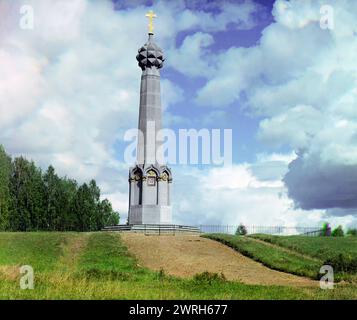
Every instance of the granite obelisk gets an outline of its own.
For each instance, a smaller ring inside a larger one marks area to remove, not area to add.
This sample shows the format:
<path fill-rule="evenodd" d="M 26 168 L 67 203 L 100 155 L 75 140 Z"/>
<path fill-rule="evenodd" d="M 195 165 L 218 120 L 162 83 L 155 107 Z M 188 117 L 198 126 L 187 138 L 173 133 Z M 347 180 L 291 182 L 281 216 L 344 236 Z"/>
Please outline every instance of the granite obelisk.
<path fill-rule="evenodd" d="M 170 193 L 172 178 L 171 170 L 166 165 L 162 164 L 162 154 L 160 154 L 160 142 L 157 141 L 157 132 L 162 128 L 162 114 L 160 80 L 160 70 L 163 66 L 164 59 L 163 52 L 154 42 L 153 23 L 153 18 L 157 16 L 153 12 L 149 12 L 146 16 L 150 19 L 148 40 L 146 44 L 139 49 L 137 57 L 138 64 L 142 71 L 140 93 L 140 103 L 138 127 L 139 131 L 137 150 L 137 160 L 136 165 L 129 170 L 129 206 L 128 221 L 130 225 L 139 224 L 172 224 L 172 215 Z"/>

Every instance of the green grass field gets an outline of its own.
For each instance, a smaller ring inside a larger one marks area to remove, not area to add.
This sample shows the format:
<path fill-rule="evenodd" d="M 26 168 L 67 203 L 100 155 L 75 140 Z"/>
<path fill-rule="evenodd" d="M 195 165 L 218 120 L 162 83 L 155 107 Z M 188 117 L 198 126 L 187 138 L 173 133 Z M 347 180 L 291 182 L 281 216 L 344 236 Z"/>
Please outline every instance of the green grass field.
<path fill-rule="evenodd" d="M 316 237 L 294 236 L 278 236 L 258 234 L 256 235 L 252 235 L 251 237 L 296 251 L 324 261 L 339 254 L 349 255 L 353 257 L 357 257 L 357 237 Z"/>
<path fill-rule="evenodd" d="M 241 253 L 273 269 L 311 278 L 316 279 L 320 278 L 319 270 L 322 265 L 328 264 L 334 266 L 335 276 L 335 280 L 339 281 L 341 280 L 354 281 L 357 275 L 357 237 L 342 237 L 344 238 L 324 237 L 290 236 L 277 236 L 260 234 L 252 235 L 247 237 L 222 234 L 209 234 L 204 236 L 206 237 L 221 242 L 231 247 Z"/>
<path fill-rule="evenodd" d="M 315 260 L 301 255 L 297 253 L 291 252 L 261 243 L 247 237 L 229 235 L 227 234 L 208 234 L 210 235 L 205 235 L 205 237 L 218 241 L 231 247 L 244 255 L 264 264 L 268 267 L 276 270 L 288 272 L 296 275 L 305 276 L 314 279 L 318 279 L 319 274 L 319 270 L 322 264 Z"/>
<path fill-rule="evenodd" d="M 7 299 L 357 299 L 357 287 L 353 284 L 337 286 L 334 290 L 322 290 L 318 288 L 295 288 L 272 286 L 247 285 L 237 282 L 231 282 L 220 279 L 213 280 L 197 279 L 180 279 L 168 276 L 160 272 L 153 272 L 138 265 L 136 259 L 130 254 L 122 243 L 118 233 L 0 233 L 0 299 Z M 35 274 L 35 288 L 31 290 L 21 290 L 19 284 L 20 276 L 19 267 L 24 264 L 33 266 Z"/>

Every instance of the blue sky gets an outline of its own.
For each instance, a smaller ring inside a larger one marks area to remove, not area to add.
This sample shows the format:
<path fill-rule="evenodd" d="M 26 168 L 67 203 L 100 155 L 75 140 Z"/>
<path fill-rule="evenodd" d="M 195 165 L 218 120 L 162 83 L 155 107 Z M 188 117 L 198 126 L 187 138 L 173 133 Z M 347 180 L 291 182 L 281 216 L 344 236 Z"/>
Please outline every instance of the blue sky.
<path fill-rule="evenodd" d="M 147 11 L 152 9 L 159 15 L 155 22 L 155 40 L 163 49 L 167 58 L 161 73 L 165 127 L 176 129 L 224 128 L 233 129 L 233 166 L 174 166 L 173 202 L 175 222 L 187 224 L 239 224 L 300 225 L 315 226 L 327 220 L 335 224 L 356 225 L 357 201 L 357 78 L 356 74 L 357 26 L 354 0 L 329 0 L 334 25 L 332 29 L 322 28 L 320 23 L 325 11 L 325 1 L 274 0 L 268 1 L 209 1 L 201 0 L 151 1 L 133 0 L 129 1 L 59 0 L 28 0 L 25 4 L 32 8 L 34 28 L 22 29 L 20 9 L 25 3 L 20 0 L 0 1 L 0 113 L 0 141 L 12 155 L 22 154 L 36 161 L 44 168 L 53 163 L 60 174 L 86 181 L 95 177 L 105 196 L 109 198 L 125 220 L 128 202 L 127 165 L 123 160 L 123 151 L 127 144 L 123 139 L 125 131 L 137 125 L 139 102 L 140 70 L 135 59 L 137 51 L 147 40 Z"/>
<path fill-rule="evenodd" d="M 232 129 L 234 142 L 233 157 L 235 163 L 243 163 L 248 161 L 254 161 L 257 153 L 268 152 L 267 147 L 256 139 L 256 135 L 260 119 L 250 116 L 244 109 L 245 100 L 244 97 L 230 105 L 225 113 L 213 118 L 209 123 L 199 120 L 205 118 L 208 112 L 213 112 L 203 106 L 197 107 L 194 101 L 197 95 L 197 91 L 205 85 L 207 79 L 202 76 L 189 77 L 179 71 L 179 68 L 173 68 L 169 65 L 164 67 L 161 72 L 161 77 L 168 80 L 177 85 L 183 90 L 184 99 L 170 106 L 170 115 L 181 117 L 188 119 L 193 118 L 198 120 L 191 123 L 187 122 L 183 127 L 183 123 L 174 123 L 169 127 L 177 131 L 182 128 L 194 128 L 198 130 L 202 128 L 213 129 Z M 253 47 L 259 42 L 263 30 L 274 21 L 271 11 L 272 11 L 274 1 L 253 1 L 258 5 L 258 10 L 251 12 L 255 22 L 248 29 L 241 29 L 234 22 L 228 23 L 224 31 L 214 31 L 209 33 L 212 37 L 212 44 L 206 47 L 207 54 L 214 55 L 227 50 L 233 47 Z M 219 4 L 212 6 L 215 2 L 203 1 L 195 5 L 191 5 L 198 11 L 203 10 L 207 13 L 214 15 L 220 14 L 222 11 Z M 175 46 L 180 48 L 187 37 L 193 36 L 202 30 L 198 27 L 186 30 L 177 33 L 175 40 Z M 122 1 L 112 1 L 116 4 L 118 10 L 130 10 L 135 4 L 123 4 Z M 142 2 L 149 8 L 155 7 L 155 2 L 152 1 Z M 127 145 L 123 142 L 118 149 L 119 156 L 123 154 L 123 149 Z M 155 23 L 160 27 L 160 16 Z M 156 35 L 158 44 L 160 40 L 160 33 Z M 167 56 L 165 60 L 170 61 L 171 56 Z M 186 8 L 190 7 L 186 1 Z M 239 3 L 237 0 L 231 3 Z M 244 1 L 239 1 L 243 5 Z"/>

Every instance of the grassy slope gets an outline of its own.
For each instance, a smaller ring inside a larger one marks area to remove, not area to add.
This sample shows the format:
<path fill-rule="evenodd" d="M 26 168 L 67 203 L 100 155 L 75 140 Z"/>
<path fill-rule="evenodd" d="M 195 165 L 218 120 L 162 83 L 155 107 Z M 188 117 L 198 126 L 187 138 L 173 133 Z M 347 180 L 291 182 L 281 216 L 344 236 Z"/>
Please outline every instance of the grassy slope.
<path fill-rule="evenodd" d="M 296 251 L 319 259 L 324 261 L 330 258 L 339 254 L 346 254 L 357 258 L 357 237 L 345 237 L 341 238 L 325 237 L 315 237 L 293 236 L 286 236 L 282 237 L 269 235 L 258 234 L 250 236 L 258 239 L 287 248 L 291 249 Z"/>
<path fill-rule="evenodd" d="M 205 235 L 212 239 L 219 241 L 256 260 L 273 269 L 318 279 L 322 276 L 319 273 L 320 267 L 326 264 L 337 263 L 335 266 L 335 280 L 339 281 L 342 280 L 355 281 L 357 277 L 353 263 L 349 260 L 341 261 L 338 259 L 331 262 L 332 258 L 340 254 L 347 256 L 348 259 L 357 259 L 357 241 L 356 237 L 336 238 L 293 236 L 276 236 L 260 234 L 253 235 L 246 237 L 221 234 Z"/>
<path fill-rule="evenodd" d="M 24 233 L 0 233 L 0 265 L 23 265 L 27 264 L 32 266 L 35 270 L 42 271 L 49 270 L 51 269 L 62 252 L 61 244 L 65 244 L 71 235 L 67 234 L 52 232 L 54 233 L 31 233 L 31 235 Z"/>
<path fill-rule="evenodd" d="M 283 271 L 302 276 L 306 276 L 314 279 L 318 279 L 318 274 L 321 264 L 315 260 L 284 250 L 261 243 L 247 237 L 229 235 L 227 234 L 209 234 L 203 236 L 220 242 L 231 247 L 244 255 L 256 260 L 273 269 Z"/>
<path fill-rule="evenodd" d="M 244 285 L 237 282 L 215 281 L 211 283 L 192 280 L 182 280 L 160 274 L 138 266 L 134 257 L 130 255 L 120 241 L 119 234 L 105 233 L 78 234 L 73 233 L 10 233 L 0 235 L 0 244 L 4 250 L 0 250 L 0 299 L 22 299 L 26 298 L 37 299 L 264 299 L 353 298 L 357 299 L 357 291 L 355 287 L 351 286 L 326 291 L 315 289 L 289 288 L 285 287 Z M 35 290 L 19 290 L 19 275 L 14 278 L 7 274 L 6 268 L 18 266 L 22 264 L 31 264 L 35 270 Z"/>

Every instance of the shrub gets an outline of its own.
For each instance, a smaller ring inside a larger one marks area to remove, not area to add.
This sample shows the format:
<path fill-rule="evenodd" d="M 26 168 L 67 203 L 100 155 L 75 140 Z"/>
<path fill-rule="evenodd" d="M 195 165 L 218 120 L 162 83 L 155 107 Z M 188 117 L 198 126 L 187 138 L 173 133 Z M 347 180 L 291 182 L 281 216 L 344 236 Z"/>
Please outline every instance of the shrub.
<path fill-rule="evenodd" d="M 357 236 L 357 229 L 355 228 L 351 229 L 348 229 L 347 234 L 348 235 L 353 236 Z"/>
<path fill-rule="evenodd" d="M 161 268 L 157 274 L 157 276 L 160 281 L 164 279 L 166 275 L 165 276 L 165 272 L 163 268 Z"/>
<path fill-rule="evenodd" d="M 235 233 L 235 235 L 245 235 L 249 232 L 247 232 L 247 228 L 242 224 L 240 224 L 237 229 Z"/>
<path fill-rule="evenodd" d="M 339 226 L 332 231 L 332 236 L 335 237 L 342 237 L 344 236 L 344 232 L 342 227 L 341 225 Z"/>
<path fill-rule="evenodd" d="M 217 273 L 213 273 L 206 271 L 205 272 L 196 274 L 194 277 L 194 281 L 200 283 L 206 283 L 210 284 L 213 282 L 219 282 L 226 281 L 226 279 L 223 273 L 219 274 Z"/>
<path fill-rule="evenodd" d="M 321 231 L 320 236 L 331 236 L 331 227 L 329 223 L 327 222 L 325 223 L 324 223 L 322 228 Z"/>
<path fill-rule="evenodd" d="M 116 280 L 125 281 L 129 280 L 130 276 L 130 275 L 124 272 L 119 271 L 111 269 L 109 270 L 104 270 L 97 268 L 91 268 L 86 270 L 79 274 L 77 275 L 82 276 L 84 276 L 84 278 L 89 279 L 93 279 L 100 280 L 98 279 L 107 280 Z"/>
<path fill-rule="evenodd" d="M 356 273 L 357 271 L 357 258 L 353 258 L 349 256 L 342 254 L 337 255 L 337 256 L 330 258 L 323 263 L 326 265 L 330 265 L 333 267 L 334 273 Z"/>

